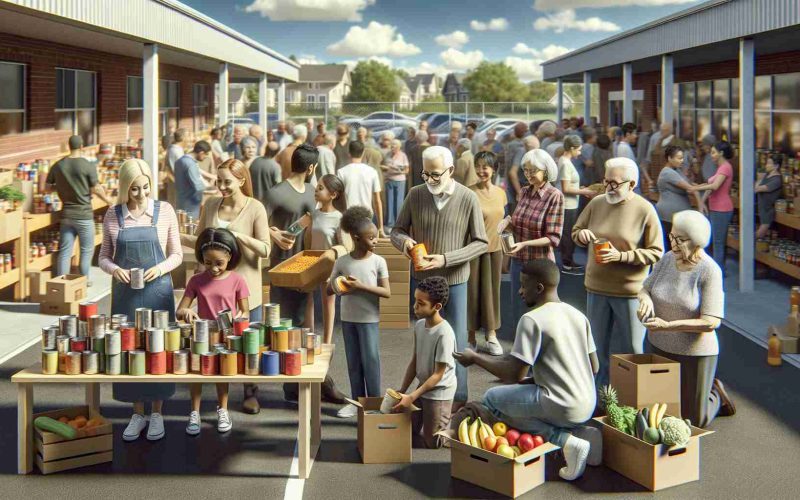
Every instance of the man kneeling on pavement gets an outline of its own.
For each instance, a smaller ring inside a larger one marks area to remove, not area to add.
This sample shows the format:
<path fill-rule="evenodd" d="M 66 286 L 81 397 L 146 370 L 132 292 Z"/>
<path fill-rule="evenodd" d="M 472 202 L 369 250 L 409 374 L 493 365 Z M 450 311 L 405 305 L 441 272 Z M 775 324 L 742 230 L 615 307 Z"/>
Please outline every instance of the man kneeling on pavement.
<path fill-rule="evenodd" d="M 468 416 L 491 417 L 487 423 L 499 420 L 522 431 L 540 435 L 548 441 L 562 448 L 567 466 L 560 469 L 559 474 L 565 480 L 575 480 L 583 474 L 586 464 L 599 465 L 602 460 L 602 438 L 599 429 L 583 425 L 591 418 L 596 406 L 596 394 L 594 377 L 599 367 L 595 346 L 588 319 L 574 307 L 560 301 L 557 290 L 560 279 L 558 266 L 550 260 L 536 259 L 526 263 L 522 269 L 520 295 L 531 310 L 520 318 L 512 352 L 501 357 L 481 354 L 469 349 L 454 354 L 457 361 L 465 367 L 474 364 L 497 376 L 504 385 L 491 388 L 484 395 L 482 406 L 474 403 L 469 404 L 452 419 L 451 428 L 456 428 L 462 419 Z"/>

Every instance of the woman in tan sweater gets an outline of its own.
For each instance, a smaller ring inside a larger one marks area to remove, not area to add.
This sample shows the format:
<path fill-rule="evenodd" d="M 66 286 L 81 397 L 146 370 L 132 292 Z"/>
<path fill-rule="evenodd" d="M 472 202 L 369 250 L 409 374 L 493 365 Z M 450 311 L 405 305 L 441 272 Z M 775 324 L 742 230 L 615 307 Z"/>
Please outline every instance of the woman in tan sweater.
<path fill-rule="evenodd" d="M 226 228 L 234 234 L 240 247 L 242 257 L 235 271 L 245 278 L 249 291 L 250 321 L 261 321 L 262 277 L 260 259 L 269 257 L 271 245 L 268 216 L 262 203 L 252 197 L 252 185 L 247 167 L 239 160 L 231 159 L 219 165 L 217 172 L 217 186 L 222 196 L 210 198 L 202 207 L 197 230 L 198 235 L 207 227 Z M 245 411 L 258 408 L 254 386 L 248 383 L 245 387 Z M 195 247 L 196 236 L 183 234 L 180 242 L 186 246 Z"/>

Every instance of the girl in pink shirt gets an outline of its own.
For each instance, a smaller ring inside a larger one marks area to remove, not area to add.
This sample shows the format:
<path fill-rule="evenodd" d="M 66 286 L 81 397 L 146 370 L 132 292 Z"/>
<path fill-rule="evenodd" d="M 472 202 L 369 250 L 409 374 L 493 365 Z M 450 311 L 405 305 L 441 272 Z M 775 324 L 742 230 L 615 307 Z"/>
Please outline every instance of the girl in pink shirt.
<path fill-rule="evenodd" d="M 195 252 L 198 261 L 204 265 L 205 271 L 191 277 L 177 310 L 177 318 L 191 324 L 195 319 L 215 320 L 218 312 L 227 309 L 235 312 L 237 317 L 249 317 L 249 292 L 245 278 L 230 269 L 235 269 L 241 258 L 236 238 L 229 230 L 220 228 L 207 228 L 197 238 Z M 226 433 L 233 427 L 227 410 L 228 402 L 228 383 L 216 384 L 218 401 L 218 418 L 217 431 Z M 200 418 L 199 414 L 202 384 L 191 384 L 192 409 L 185 433 L 191 435 L 198 435 L 200 431 Z M 195 297 L 198 302 L 197 312 L 190 308 Z"/>

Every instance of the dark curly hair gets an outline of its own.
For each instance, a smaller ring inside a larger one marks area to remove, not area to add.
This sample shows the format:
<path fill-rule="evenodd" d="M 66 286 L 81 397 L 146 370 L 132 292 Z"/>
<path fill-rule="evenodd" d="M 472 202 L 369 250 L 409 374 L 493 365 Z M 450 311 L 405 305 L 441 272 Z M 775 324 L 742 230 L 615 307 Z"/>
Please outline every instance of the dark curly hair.
<path fill-rule="evenodd" d="M 209 249 L 220 249 L 230 254 L 230 259 L 226 269 L 231 270 L 236 268 L 241 258 L 240 250 L 235 236 L 228 229 L 209 227 L 202 231 L 197 239 L 195 247 L 195 257 L 199 263 L 204 263 L 203 252 Z"/>
<path fill-rule="evenodd" d="M 370 224 L 372 224 L 372 212 L 364 206 L 357 205 L 347 209 L 342 216 L 340 224 L 342 230 L 352 235 L 357 235 L 363 231 Z"/>
<path fill-rule="evenodd" d="M 442 307 L 446 306 L 449 300 L 449 286 L 447 280 L 440 276 L 429 276 L 417 284 L 417 289 L 427 294 L 433 303 L 434 304 L 441 304 Z"/>
<path fill-rule="evenodd" d="M 681 152 L 683 151 L 681 147 L 674 145 L 668 145 L 664 150 L 664 156 L 666 160 L 668 160 L 674 157 L 679 151 Z"/>

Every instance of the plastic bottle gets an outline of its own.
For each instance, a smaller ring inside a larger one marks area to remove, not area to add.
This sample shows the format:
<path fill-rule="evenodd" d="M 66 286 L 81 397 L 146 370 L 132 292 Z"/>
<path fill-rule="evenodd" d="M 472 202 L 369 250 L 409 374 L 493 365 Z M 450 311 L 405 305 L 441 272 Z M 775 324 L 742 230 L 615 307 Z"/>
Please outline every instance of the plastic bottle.
<path fill-rule="evenodd" d="M 773 333 L 770 337 L 768 341 L 768 354 L 767 361 L 769 365 L 774 366 L 779 366 L 782 364 L 781 351 L 781 346 L 780 341 L 776 333 Z"/>

